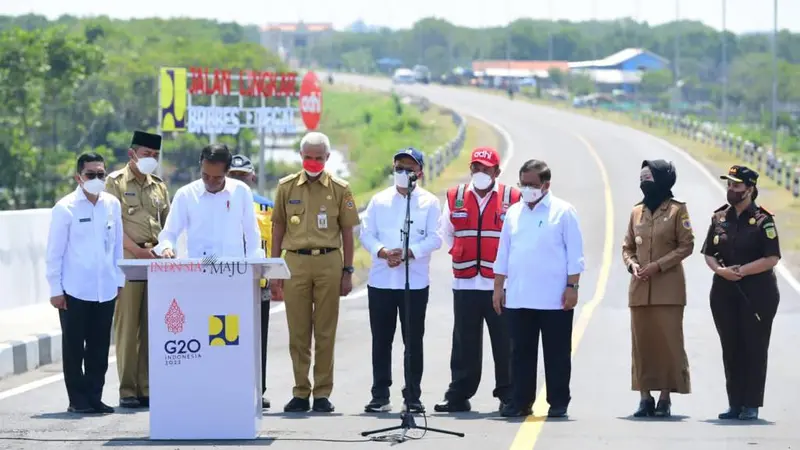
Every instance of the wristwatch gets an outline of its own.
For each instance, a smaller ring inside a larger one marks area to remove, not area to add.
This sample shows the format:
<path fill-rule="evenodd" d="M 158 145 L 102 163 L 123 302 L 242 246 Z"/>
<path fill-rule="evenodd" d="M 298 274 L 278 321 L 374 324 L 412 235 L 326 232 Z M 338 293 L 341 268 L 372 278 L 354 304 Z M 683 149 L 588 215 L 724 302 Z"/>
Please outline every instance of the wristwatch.
<path fill-rule="evenodd" d="M 342 270 L 344 271 L 342 272 L 346 272 L 350 274 L 353 274 L 355 269 L 354 268 L 353 266 L 344 266 Z"/>
<path fill-rule="evenodd" d="M 579 285 L 578 283 L 571 284 L 573 283 L 567 283 L 567 287 L 572 288 L 578 291 Z"/>

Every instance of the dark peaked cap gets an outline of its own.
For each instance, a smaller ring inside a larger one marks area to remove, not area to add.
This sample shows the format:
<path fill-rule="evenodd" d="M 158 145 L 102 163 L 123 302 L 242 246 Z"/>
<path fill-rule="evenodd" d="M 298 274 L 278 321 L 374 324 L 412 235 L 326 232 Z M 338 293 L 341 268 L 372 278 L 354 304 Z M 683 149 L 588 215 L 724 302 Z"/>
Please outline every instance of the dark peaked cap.
<path fill-rule="evenodd" d="M 159 135 L 136 130 L 134 133 L 131 143 L 131 147 L 139 146 L 144 147 L 155 150 L 161 150 L 162 137 Z"/>

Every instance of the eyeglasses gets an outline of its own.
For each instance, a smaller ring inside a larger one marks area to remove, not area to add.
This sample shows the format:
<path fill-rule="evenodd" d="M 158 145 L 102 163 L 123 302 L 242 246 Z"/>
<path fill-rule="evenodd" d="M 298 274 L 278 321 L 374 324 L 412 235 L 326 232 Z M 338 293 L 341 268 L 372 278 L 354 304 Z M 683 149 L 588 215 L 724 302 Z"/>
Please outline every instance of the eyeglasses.
<path fill-rule="evenodd" d="M 102 180 L 105 178 L 106 174 L 105 172 L 86 172 L 82 174 L 85 177 L 89 180 L 95 179 L 96 178 Z"/>

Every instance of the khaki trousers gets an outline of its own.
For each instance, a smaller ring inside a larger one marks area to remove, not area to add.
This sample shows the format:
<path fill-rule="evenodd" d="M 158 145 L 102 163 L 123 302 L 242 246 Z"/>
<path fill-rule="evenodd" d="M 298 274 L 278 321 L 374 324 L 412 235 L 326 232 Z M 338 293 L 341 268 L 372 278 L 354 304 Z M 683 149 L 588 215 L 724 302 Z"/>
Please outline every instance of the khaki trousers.
<path fill-rule="evenodd" d="M 119 392 L 120 398 L 131 397 L 149 397 L 148 325 L 147 306 L 147 282 L 139 281 L 127 281 L 117 300 L 114 317 L 115 329 L 115 342 L 119 380 Z"/>
<path fill-rule="evenodd" d="M 312 393 L 314 398 L 328 398 L 332 392 L 334 373 L 334 347 L 338 322 L 343 260 L 341 252 L 336 251 L 322 255 L 303 255 L 286 251 L 285 260 L 291 272 L 292 278 L 284 281 L 284 297 L 289 336 L 289 349 L 293 367 L 295 384 L 292 396 L 300 398 L 309 398 Z M 309 376 L 311 361 L 312 334 L 315 342 L 314 351 L 315 355 L 313 372 L 314 380 L 313 392 Z"/>

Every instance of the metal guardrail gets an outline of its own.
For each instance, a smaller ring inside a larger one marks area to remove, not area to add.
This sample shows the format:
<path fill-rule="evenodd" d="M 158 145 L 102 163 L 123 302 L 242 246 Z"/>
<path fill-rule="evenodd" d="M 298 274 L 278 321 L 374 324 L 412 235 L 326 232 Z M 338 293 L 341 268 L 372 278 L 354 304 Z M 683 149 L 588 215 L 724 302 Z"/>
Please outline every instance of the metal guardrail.
<path fill-rule="evenodd" d="M 721 129 L 719 125 L 708 122 L 700 122 L 687 118 L 659 112 L 643 112 L 638 114 L 638 120 L 650 128 L 660 127 L 673 133 L 717 148 L 741 160 L 792 193 L 794 197 L 800 197 L 800 164 L 785 159 L 777 154 L 772 148 L 759 146 L 752 142 Z"/>

